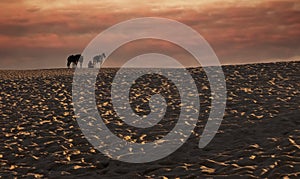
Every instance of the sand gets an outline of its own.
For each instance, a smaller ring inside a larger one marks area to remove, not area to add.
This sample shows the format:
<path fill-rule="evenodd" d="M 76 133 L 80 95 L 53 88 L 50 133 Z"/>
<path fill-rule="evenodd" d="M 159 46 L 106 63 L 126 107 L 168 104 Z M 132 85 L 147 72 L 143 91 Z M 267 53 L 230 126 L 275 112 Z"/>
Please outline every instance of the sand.
<path fill-rule="evenodd" d="M 201 109 L 197 126 L 187 142 L 175 152 L 167 157 L 157 161 L 141 164 L 133 164 L 112 160 L 95 149 L 84 137 L 78 125 L 73 111 L 72 98 L 72 78 L 75 70 L 66 69 L 11 71 L 4 70 L 0 72 L 0 176 L 4 178 L 22 177 L 35 178 L 54 178 L 61 177 L 72 178 L 76 177 L 101 178 L 193 178 L 204 177 L 213 178 L 234 177 L 257 178 L 299 178 L 300 174 L 300 80 L 299 74 L 300 62 L 288 62 L 286 63 L 274 63 L 228 66 L 223 67 L 226 79 L 228 92 L 227 105 L 223 122 L 215 138 L 203 149 L 198 149 L 198 143 L 210 109 L 209 86 L 206 78 L 201 69 L 190 69 L 200 91 Z M 167 134 L 165 127 L 170 128 L 176 124 L 170 121 L 178 115 L 175 111 L 171 111 L 166 121 L 161 123 L 166 125 L 147 131 L 149 137 L 142 140 L 139 131 L 131 128 L 129 133 L 124 132 L 128 126 L 119 125 L 114 119 L 114 115 L 108 116 L 107 124 L 114 128 L 117 135 L 122 138 L 138 142 L 147 142 L 155 140 L 155 136 Z M 103 78 L 102 87 L 109 86 L 115 70 L 104 70 L 101 74 Z M 98 99 L 99 111 L 112 110 L 112 106 L 102 107 L 106 101 L 103 97 Z M 131 134 L 131 139 L 125 138 Z M 176 99 L 176 95 L 170 97 Z"/>

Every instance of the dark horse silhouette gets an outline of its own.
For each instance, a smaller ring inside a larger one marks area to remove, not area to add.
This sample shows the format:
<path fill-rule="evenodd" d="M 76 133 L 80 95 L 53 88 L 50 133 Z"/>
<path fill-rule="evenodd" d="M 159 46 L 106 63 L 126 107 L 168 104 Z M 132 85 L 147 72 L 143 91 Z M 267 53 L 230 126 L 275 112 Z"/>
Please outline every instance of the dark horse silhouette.
<path fill-rule="evenodd" d="M 82 68 L 83 56 L 82 58 L 81 54 L 77 54 L 75 55 L 70 55 L 67 59 L 67 65 L 69 69 L 72 62 L 75 66 L 77 66 L 77 65 L 79 61 Z"/>

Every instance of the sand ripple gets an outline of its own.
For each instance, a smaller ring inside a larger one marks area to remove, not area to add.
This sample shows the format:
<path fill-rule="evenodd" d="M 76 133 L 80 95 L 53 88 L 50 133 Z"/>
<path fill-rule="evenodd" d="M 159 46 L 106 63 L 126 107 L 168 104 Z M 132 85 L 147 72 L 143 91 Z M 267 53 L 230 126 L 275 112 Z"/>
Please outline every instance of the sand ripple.
<path fill-rule="evenodd" d="M 143 164 L 130 164 L 112 160 L 95 150 L 84 137 L 79 128 L 74 115 L 71 97 L 73 71 L 65 69 L 30 71 L 0 71 L 0 166 L 0 175 L 4 178 L 18 177 L 39 178 L 49 177 L 54 178 L 64 176 L 75 177 L 108 178 L 112 177 L 157 178 L 171 178 L 182 177 L 186 178 L 207 177 L 220 177 L 275 178 L 297 178 L 300 174 L 300 119 L 300 78 L 299 74 L 300 62 L 289 63 L 261 64 L 237 66 L 225 66 L 224 70 L 226 78 L 228 91 L 228 99 L 225 117 L 218 133 L 211 143 L 203 149 L 198 149 L 198 143 L 210 109 L 210 94 L 209 84 L 205 75 L 201 69 L 190 69 L 198 87 L 201 104 L 199 120 L 195 131 L 184 145 L 168 157 L 154 162 Z M 114 70 L 108 70 L 101 73 L 103 82 L 98 81 L 98 86 L 105 89 L 101 91 L 96 91 L 99 111 L 107 124 L 114 133 L 125 140 L 136 142 L 150 142 L 167 134 L 169 129 L 174 127 L 178 114 L 176 110 L 180 101 L 178 95 L 165 86 L 148 86 L 149 94 L 161 89 L 165 90 L 165 98 L 168 98 L 170 107 L 165 119 L 154 128 L 143 130 L 136 129 L 124 124 L 122 120 L 118 120 L 108 98 L 104 96 L 108 94 Z M 143 100 L 146 104 L 149 96 L 137 93 L 143 87 L 137 85 L 131 89 L 138 91 L 130 95 L 133 101 L 132 107 L 137 113 L 146 114 L 149 110 L 149 106 L 142 104 Z"/>

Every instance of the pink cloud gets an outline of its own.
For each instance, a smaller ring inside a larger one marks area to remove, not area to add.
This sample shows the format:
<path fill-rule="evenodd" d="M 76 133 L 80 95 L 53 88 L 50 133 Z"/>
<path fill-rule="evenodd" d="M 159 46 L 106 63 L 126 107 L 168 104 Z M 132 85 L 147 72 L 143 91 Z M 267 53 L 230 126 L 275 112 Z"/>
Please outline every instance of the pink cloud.
<path fill-rule="evenodd" d="M 57 8 L 45 8 L 37 6 L 28 5 L 25 1 L 1 1 L 1 5 L 5 7 L 0 13 L 0 57 L 3 59 L 9 59 L 19 61 L 18 58 L 27 59 L 31 61 L 39 61 L 45 56 L 52 57 L 56 64 L 64 66 L 65 61 L 65 57 L 71 53 L 77 53 L 81 51 L 93 37 L 105 29 L 116 23 L 133 18 L 147 16 L 156 16 L 174 19 L 184 23 L 190 26 L 199 32 L 211 45 L 219 57 L 222 63 L 251 62 L 267 58 L 298 56 L 300 45 L 300 18 L 299 3 L 297 0 L 277 1 L 270 1 L 266 0 L 254 5 L 242 5 L 213 3 L 204 5 L 198 8 L 193 7 L 192 3 L 188 6 L 177 7 L 174 4 L 173 8 L 160 7 L 156 3 L 154 7 L 148 4 L 138 4 L 129 8 L 115 8 L 114 4 L 109 3 L 100 5 L 84 4 L 74 4 L 70 6 L 64 6 Z M 181 55 L 183 54 L 171 49 L 175 47 L 165 44 L 160 44 L 162 49 L 166 52 Z M 153 46 L 153 42 L 148 42 L 144 46 L 148 48 Z M 133 53 L 129 48 L 130 46 L 125 48 L 126 53 Z M 13 64 L 3 60 L 2 59 L 1 64 Z M 22 55 L 16 55 L 16 51 L 22 53 Z M 38 53 L 41 48 L 44 54 Z"/>

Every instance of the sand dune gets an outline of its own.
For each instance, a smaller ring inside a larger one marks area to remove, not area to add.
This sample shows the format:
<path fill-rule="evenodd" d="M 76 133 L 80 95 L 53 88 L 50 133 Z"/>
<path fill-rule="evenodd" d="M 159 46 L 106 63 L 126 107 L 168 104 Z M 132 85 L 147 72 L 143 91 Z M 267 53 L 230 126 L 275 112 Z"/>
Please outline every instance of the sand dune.
<path fill-rule="evenodd" d="M 72 101 L 72 78 L 74 70 L 63 69 L 22 71 L 0 71 L 0 175 L 4 178 L 18 177 L 41 178 L 47 177 L 51 178 L 64 177 L 116 178 L 120 177 L 131 178 L 166 178 L 229 177 L 266 178 L 300 178 L 300 78 L 299 74 L 300 62 L 289 62 L 287 63 L 274 63 L 228 66 L 223 67 L 227 83 L 228 97 L 224 119 L 218 133 L 210 144 L 203 149 L 198 149 L 198 143 L 210 109 L 210 93 L 209 84 L 202 69 L 189 69 L 200 92 L 200 111 L 199 120 L 193 134 L 184 145 L 171 155 L 163 159 L 149 163 L 141 164 L 133 164 L 112 160 L 93 148 L 83 135 L 76 121 L 73 110 Z M 111 69 L 100 72 L 101 79 L 97 86 L 104 90 L 96 91 L 97 96 L 97 103 L 102 116 L 106 118 L 106 123 L 116 135 L 126 140 L 137 142 L 147 142 L 152 141 L 168 133 L 168 130 L 174 127 L 178 113 L 176 109 L 178 95 L 172 92 L 165 97 L 172 99 L 170 103 L 174 106 L 161 124 L 152 129 L 145 132 L 125 125 L 115 116 L 114 111 L 105 116 L 105 112 L 113 110 L 107 95 L 115 71 Z M 149 109 L 145 106 L 139 106 L 141 99 L 133 95 L 133 107 L 146 114 Z M 136 89 L 138 90 L 145 87 L 137 84 Z"/>

